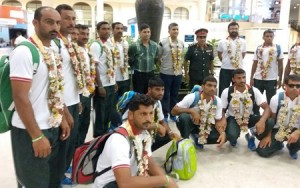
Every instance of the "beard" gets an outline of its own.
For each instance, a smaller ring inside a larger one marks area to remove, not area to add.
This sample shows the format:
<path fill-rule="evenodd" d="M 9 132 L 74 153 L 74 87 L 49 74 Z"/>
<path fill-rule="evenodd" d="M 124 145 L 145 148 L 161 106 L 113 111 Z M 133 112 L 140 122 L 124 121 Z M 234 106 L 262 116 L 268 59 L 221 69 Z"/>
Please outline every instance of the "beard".
<path fill-rule="evenodd" d="M 233 37 L 237 37 L 238 36 L 238 32 L 230 32 L 230 36 Z"/>

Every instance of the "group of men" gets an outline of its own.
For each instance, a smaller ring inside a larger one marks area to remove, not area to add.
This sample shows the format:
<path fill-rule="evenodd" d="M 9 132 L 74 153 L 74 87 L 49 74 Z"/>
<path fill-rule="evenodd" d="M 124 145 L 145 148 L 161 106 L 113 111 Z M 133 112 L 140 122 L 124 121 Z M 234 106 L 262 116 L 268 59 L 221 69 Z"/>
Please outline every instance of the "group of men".
<path fill-rule="evenodd" d="M 16 110 L 13 115 L 11 133 L 13 154 L 18 187 L 59 187 L 63 184 L 71 184 L 72 180 L 64 175 L 69 169 L 76 148 L 84 143 L 90 122 L 91 99 L 96 113 L 92 136 L 97 137 L 108 132 L 111 116 L 114 112 L 117 99 L 130 89 L 129 65 L 134 71 L 132 77 L 133 90 L 138 93 L 130 102 L 126 115 L 121 126 L 127 130 L 130 139 L 114 133 L 107 141 L 106 146 L 97 163 L 97 172 L 111 165 L 111 169 L 95 180 L 94 187 L 177 187 L 175 181 L 164 173 L 155 163 L 151 156 L 152 152 L 172 139 L 180 139 L 180 136 L 173 132 L 168 125 L 169 119 L 175 121 L 183 138 L 193 137 L 197 147 L 202 148 L 205 143 L 218 143 L 222 145 L 228 140 L 232 146 L 236 146 L 240 131 L 256 126 L 257 138 L 262 141 L 256 149 L 254 136 L 247 133 L 248 147 L 263 156 L 267 156 L 282 148 L 282 142 L 287 140 L 291 157 L 295 159 L 300 148 L 299 115 L 299 100 L 300 80 L 298 75 L 290 75 L 289 69 L 298 74 L 300 54 L 299 43 L 292 47 L 284 84 L 286 90 L 281 103 L 281 94 L 276 94 L 276 85 L 280 86 L 282 78 L 282 50 L 271 42 L 275 34 L 269 30 L 265 32 L 263 38 L 266 42 L 256 51 L 251 78 L 251 86 L 246 85 L 246 72 L 241 69 L 246 50 L 245 41 L 238 36 L 238 24 L 234 22 L 228 25 L 229 37 L 218 45 L 218 56 L 222 62 L 219 91 L 220 98 L 216 96 L 217 81 L 213 76 L 213 48 L 205 42 L 208 30 L 203 28 L 196 31 L 197 43 L 189 46 L 184 57 L 184 43 L 178 39 L 178 26 L 175 22 L 169 25 L 169 36 L 158 44 L 150 40 L 151 32 L 149 25 L 143 23 L 139 28 L 140 38 L 130 46 L 123 36 L 123 24 L 117 21 L 111 25 L 104 21 L 97 23 L 97 38 L 89 43 L 89 27 L 76 23 L 76 14 L 70 5 L 62 4 L 54 9 L 50 7 L 41 7 L 35 10 L 33 23 L 36 33 L 27 39 L 39 51 L 39 62 L 34 62 L 32 51 L 27 45 L 17 46 L 10 55 L 10 77 Z M 197 83 L 203 88 L 188 95 L 177 104 L 178 91 L 181 86 L 183 71 L 190 82 L 190 89 Z M 160 78 L 154 77 L 155 64 L 160 65 Z M 265 110 L 261 117 L 258 112 L 254 113 L 255 104 Z M 266 89 L 268 101 L 261 93 Z M 232 81 L 234 86 L 228 87 Z M 276 125 L 270 118 L 276 120 Z M 184 63 L 184 72 L 181 68 Z"/>

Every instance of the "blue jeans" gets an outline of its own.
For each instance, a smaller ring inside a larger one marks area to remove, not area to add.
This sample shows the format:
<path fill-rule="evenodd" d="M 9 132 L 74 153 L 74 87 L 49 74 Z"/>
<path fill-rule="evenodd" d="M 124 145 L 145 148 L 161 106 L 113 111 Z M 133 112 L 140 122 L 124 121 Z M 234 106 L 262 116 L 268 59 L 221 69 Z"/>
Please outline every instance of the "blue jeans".
<path fill-rule="evenodd" d="M 177 103 L 177 99 L 179 90 L 181 86 L 182 79 L 182 75 L 176 75 L 178 76 L 172 75 L 168 75 L 160 73 L 160 78 L 164 81 L 165 87 L 164 95 L 162 101 L 161 100 L 163 112 L 165 117 L 167 117 L 170 112 Z"/>
<path fill-rule="evenodd" d="M 114 85 L 105 87 L 104 88 L 106 91 L 106 96 L 104 97 L 100 97 L 97 91 L 97 87 L 96 90 L 95 95 L 93 101 L 94 99 L 94 104 L 95 114 L 96 118 L 95 119 L 93 137 L 95 138 L 99 136 L 103 135 L 107 132 L 108 132 L 109 127 L 109 123 L 111 120 L 111 115 L 114 111 L 115 108 L 114 103 L 114 90 L 115 86 Z"/>

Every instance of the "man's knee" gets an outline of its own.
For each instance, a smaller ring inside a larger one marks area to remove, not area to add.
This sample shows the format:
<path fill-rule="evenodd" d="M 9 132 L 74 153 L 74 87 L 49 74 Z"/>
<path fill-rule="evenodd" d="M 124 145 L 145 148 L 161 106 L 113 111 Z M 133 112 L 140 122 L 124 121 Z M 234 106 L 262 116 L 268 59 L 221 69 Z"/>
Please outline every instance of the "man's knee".
<path fill-rule="evenodd" d="M 190 115 L 186 113 L 181 113 L 183 114 L 180 114 L 178 118 L 178 122 L 176 122 L 177 128 L 178 128 L 180 132 L 182 137 L 184 138 L 188 138 L 189 137 L 190 129 L 190 125 L 189 125 L 191 122 L 191 117 Z"/>

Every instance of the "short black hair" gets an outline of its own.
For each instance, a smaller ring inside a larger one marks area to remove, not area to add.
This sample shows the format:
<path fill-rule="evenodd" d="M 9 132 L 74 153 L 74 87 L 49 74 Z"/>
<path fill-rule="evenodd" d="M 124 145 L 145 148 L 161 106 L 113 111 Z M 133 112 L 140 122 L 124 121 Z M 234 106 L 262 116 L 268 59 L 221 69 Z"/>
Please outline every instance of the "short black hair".
<path fill-rule="evenodd" d="M 80 24 L 76 24 L 75 28 L 85 30 L 85 29 L 89 29 L 90 28 L 86 25 Z"/>
<path fill-rule="evenodd" d="M 102 25 L 107 25 L 105 24 L 109 25 L 109 23 L 105 21 L 100 21 L 102 22 L 98 22 L 96 27 L 97 31 L 101 28 Z"/>
<path fill-rule="evenodd" d="M 143 30 L 148 28 L 151 29 L 149 25 L 144 23 L 140 25 L 139 28 L 139 32 L 141 32 Z"/>
<path fill-rule="evenodd" d="M 236 69 L 232 72 L 232 79 L 235 75 L 240 74 L 246 74 L 245 70 L 244 70 L 240 68 Z"/>
<path fill-rule="evenodd" d="M 231 22 L 230 24 L 229 22 L 228 29 L 232 26 L 236 26 L 236 24 L 239 28 L 239 24 L 236 22 Z"/>
<path fill-rule="evenodd" d="M 289 75 L 285 78 L 284 83 L 287 84 L 288 84 L 289 80 L 300 82 L 300 75 L 292 74 L 290 75 Z"/>
<path fill-rule="evenodd" d="M 164 87 L 164 82 L 161 78 L 157 77 L 153 77 L 149 79 L 148 83 L 148 87 L 152 88 L 153 87 Z"/>
<path fill-rule="evenodd" d="M 265 34 L 270 33 L 274 35 L 274 32 L 270 29 L 268 29 L 263 32 L 263 36 L 265 36 Z"/>
<path fill-rule="evenodd" d="M 170 23 L 168 27 L 168 30 L 171 30 L 172 27 L 174 27 L 178 26 L 178 24 L 174 22 L 172 23 Z"/>
<path fill-rule="evenodd" d="M 150 106 L 154 106 L 154 102 L 151 98 L 150 96 L 143 94 L 135 94 L 135 95 L 131 100 L 128 105 L 128 109 L 133 112 L 139 109 L 140 105 L 146 106 L 146 107 Z"/>
<path fill-rule="evenodd" d="M 210 75 L 206 77 L 203 79 L 203 85 L 204 85 L 208 82 L 213 82 L 217 83 L 217 80 L 214 76 Z"/>
<path fill-rule="evenodd" d="M 117 25 L 121 24 L 122 26 L 124 25 L 120 22 L 116 22 L 112 23 L 112 29 L 114 29 L 116 25 Z"/>
<path fill-rule="evenodd" d="M 57 6 L 56 9 L 59 13 L 60 15 L 63 10 L 67 10 L 74 11 L 74 10 L 70 5 L 66 4 L 61 4 Z"/>
<path fill-rule="evenodd" d="M 51 7 L 47 6 L 40 6 L 42 7 L 37 8 L 34 13 L 34 19 L 40 21 L 42 17 L 42 12 L 43 10 L 49 8 L 47 9 L 51 9 L 55 10 Z"/>

